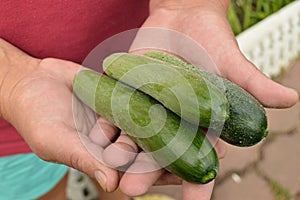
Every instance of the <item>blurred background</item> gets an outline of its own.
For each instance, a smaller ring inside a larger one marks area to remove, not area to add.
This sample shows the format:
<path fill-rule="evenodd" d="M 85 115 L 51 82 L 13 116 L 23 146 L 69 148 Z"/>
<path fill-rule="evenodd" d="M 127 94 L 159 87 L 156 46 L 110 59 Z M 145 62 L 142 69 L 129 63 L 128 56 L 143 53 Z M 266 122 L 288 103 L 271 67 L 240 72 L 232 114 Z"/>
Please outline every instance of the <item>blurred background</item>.
<path fill-rule="evenodd" d="M 270 133 L 266 139 L 253 147 L 245 148 L 241 148 L 228 145 L 228 152 L 225 158 L 220 162 L 220 172 L 217 178 L 212 200 L 219 200 L 296 200 L 300 199 L 300 100 L 293 108 L 277 110 L 275 109 L 267 109 L 267 113 Z M 294 88 L 300 93 L 300 0 L 232 0 L 228 13 L 228 19 L 236 36 L 239 46 L 247 58 L 251 61 L 265 74 L 274 80 L 284 85 Z M 76 171 L 71 171 L 71 175 L 69 180 L 68 195 L 71 200 L 90 200 L 97 196 L 87 177 Z M 180 186 L 156 186 L 151 188 L 148 195 L 154 194 L 157 196 L 139 198 L 145 200 L 167 200 L 171 198 L 159 196 L 160 195 L 167 195 L 173 199 L 181 200 L 181 191 Z"/>

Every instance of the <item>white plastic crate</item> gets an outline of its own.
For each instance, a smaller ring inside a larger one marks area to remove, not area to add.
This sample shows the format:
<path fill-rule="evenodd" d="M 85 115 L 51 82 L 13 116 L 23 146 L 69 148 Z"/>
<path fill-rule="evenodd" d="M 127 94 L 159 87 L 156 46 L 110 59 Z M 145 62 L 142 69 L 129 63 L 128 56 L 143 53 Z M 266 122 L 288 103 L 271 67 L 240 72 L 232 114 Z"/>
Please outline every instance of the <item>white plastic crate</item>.
<path fill-rule="evenodd" d="M 265 74 L 272 77 L 279 75 L 281 71 L 287 68 L 300 54 L 300 0 L 298 0 L 290 4 L 253 26 L 243 32 L 236 37 L 240 48 L 246 57 L 252 62 Z"/>
<path fill-rule="evenodd" d="M 71 168 L 69 172 L 68 184 L 67 189 L 67 199 L 70 200 L 94 200 L 99 199 L 98 196 L 98 192 L 95 186 L 88 176 L 83 173 Z"/>

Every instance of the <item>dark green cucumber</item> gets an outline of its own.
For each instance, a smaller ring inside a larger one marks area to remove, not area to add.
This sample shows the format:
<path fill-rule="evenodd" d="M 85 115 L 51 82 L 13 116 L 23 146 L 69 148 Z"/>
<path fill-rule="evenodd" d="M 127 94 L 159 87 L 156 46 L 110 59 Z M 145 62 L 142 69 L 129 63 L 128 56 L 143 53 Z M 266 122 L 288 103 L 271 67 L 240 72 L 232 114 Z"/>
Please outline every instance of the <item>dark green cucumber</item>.
<path fill-rule="evenodd" d="M 202 78 L 199 74 L 191 73 L 184 68 L 178 67 L 174 70 L 173 66 L 166 65 L 161 61 L 144 56 L 126 53 L 115 53 L 106 58 L 103 63 L 103 67 L 106 74 L 139 90 L 149 95 L 164 105 L 165 107 L 174 112 L 182 118 L 192 123 L 208 128 L 221 128 L 228 116 L 229 108 L 227 100 L 219 89 L 209 82 Z"/>
<path fill-rule="evenodd" d="M 90 70 L 81 70 L 75 77 L 73 81 L 73 89 L 78 98 L 97 113 L 125 131 L 145 152 L 149 152 L 152 157 L 163 167 L 187 181 L 197 183 L 207 183 L 216 177 L 219 165 L 217 155 L 212 146 L 199 127 L 191 124 L 182 119 L 172 112 L 165 108 L 153 98 L 147 95 L 106 76 Z"/>
<path fill-rule="evenodd" d="M 225 141 L 231 144 L 238 146 L 251 146 L 257 143 L 267 136 L 268 132 L 267 127 L 267 119 L 265 111 L 262 105 L 250 94 L 240 87 L 226 79 L 220 77 L 216 75 L 200 69 L 188 63 L 173 55 L 164 52 L 158 51 L 150 51 L 145 54 L 146 56 L 160 60 L 173 65 L 182 67 L 200 75 L 212 83 L 222 91 L 224 91 L 226 97 L 229 103 L 229 118 L 226 120 L 220 137 Z"/>

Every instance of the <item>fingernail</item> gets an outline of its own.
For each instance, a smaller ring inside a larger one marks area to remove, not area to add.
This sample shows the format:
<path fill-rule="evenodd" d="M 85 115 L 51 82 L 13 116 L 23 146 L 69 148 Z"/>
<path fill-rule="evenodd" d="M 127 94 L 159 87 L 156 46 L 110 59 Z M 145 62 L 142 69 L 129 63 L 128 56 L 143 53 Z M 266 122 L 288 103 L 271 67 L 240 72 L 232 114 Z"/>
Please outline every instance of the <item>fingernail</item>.
<path fill-rule="evenodd" d="M 96 173 L 94 174 L 97 181 L 105 192 L 107 192 L 106 181 L 107 181 L 106 179 L 106 175 L 101 171 L 99 170 L 94 172 Z"/>

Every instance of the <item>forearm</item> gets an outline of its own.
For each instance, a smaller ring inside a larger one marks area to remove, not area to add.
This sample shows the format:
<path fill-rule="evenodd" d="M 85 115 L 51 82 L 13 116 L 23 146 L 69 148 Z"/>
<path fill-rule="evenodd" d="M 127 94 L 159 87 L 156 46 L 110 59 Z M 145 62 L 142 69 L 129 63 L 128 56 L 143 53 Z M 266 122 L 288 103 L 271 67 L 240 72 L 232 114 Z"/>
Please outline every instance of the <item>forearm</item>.
<path fill-rule="evenodd" d="M 18 83 L 23 78 L 29 73 L 34 70 L 37 64 L 37 60 L 29 56 L 17 48 L 0 38 L 0 117 L 7 120 L 11 117 L 12 113 L 10 108 L 14 105 L 14 101 L 12 98 L 13 94 Z"/>

